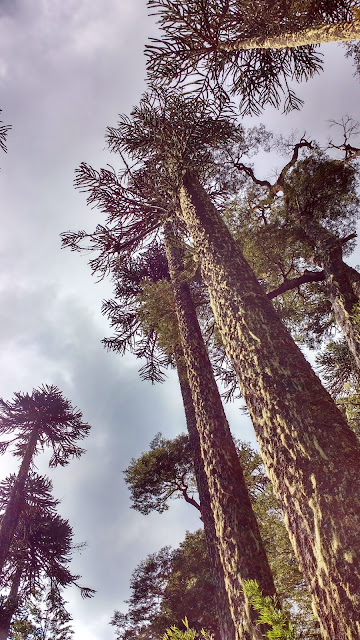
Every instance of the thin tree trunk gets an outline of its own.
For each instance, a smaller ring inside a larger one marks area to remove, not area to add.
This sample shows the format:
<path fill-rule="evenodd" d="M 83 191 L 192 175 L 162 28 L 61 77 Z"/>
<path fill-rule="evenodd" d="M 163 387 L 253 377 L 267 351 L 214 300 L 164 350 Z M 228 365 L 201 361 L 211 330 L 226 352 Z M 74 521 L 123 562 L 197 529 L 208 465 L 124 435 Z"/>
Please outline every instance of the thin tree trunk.
<path fill-rule="evenodd" d="M 325 228 L 311 216 L 294 211 L 294 215 L 300 225 L 302 234 L 314 250 L 313 260 L 316 265 L 321 266 L 324 272 L 328 296 L 333 308 L 336 321 L 343 332 L 357 365 L 360 370 L 360 323 L 354 318 L 355 306 L 360 301 L 360 274 L 343 261 L 343 252 L 341 240 Z"/>
<path fill-rule="evenodd" d="M 195 411 L 187 375 L 186 363 L 181 345 L 176 345 L 175 350 L 175 359 L 184 408 L 190 444 L 192 450 L 196 481 L 199 494 L 201 511 L 209 558 L 215 587 L 219 629 L 221 640 L 235 640 L 234 624 L 231 616 L 220 556 L 216 541 L 216 535 L 214 518 L 210 506 L 210 496 L 204 467 L 201 456 L 201 449 L 199 435 L 197 431 Z"/>
<path fill-rule="evenodd" d="M 257 617 L 242 590 L 245 580 L 256 579 L 264 595 L 275 594 L 275 589 L 271 572 L 251 504 L 247 488 L 216 384 L 207 351 L 203 340 L 190 290 L 184 279 L 184 270 L 182 241 L 173 235 L 170 221 L 164 224 L 165 243 L 170 275 L 173 287 L 180 332 L 195 412 L 202 459 L 206 476 L 218 547 L 229 603 L 237 640 L 262 640 L 262 630 L 254 621 Z"/>
<path fill-rule="evenodd" d="M 290 537 L 312 594 L 325 640 L 360 640 L 360 500 L 358 478 L 360 463 L 360 446 L 358 440 L 279 319 L 274 309 L 195 174 L 186 172 L 180 192 L 181 212 L 190 232 L 200 260 L 203 278 L 208 287 L 214 315 L 229 357 L 233 363 L 252 418 L 266 468 L 283 511 Z"/>
<path fill-rule="evenodd" d="M 10 495 L 9 501 L 2 519 L 0 529 L 0 576 L 3 570 L 15 532 L 23 507 L 24 493 L 24 489 L 30 466 L 36 446 L 38 438 L 38 427 L 34 427 L 30 435 L 29 440 L 19 471 Z"/>
<path fill-rule="evenodd" d="M 276 49 L 291 48 L 303 46 L 333 42 L 340 42 L 351 41 L 360 39 L 360 20 L 356 19 L 350 22 L 343 22 L 331 24 L 324 24 L 307 28 L 299 31 L 287 32 L 279 35 L 267 37 L 262 36 L 244 39 L 240 38 L 231 42 L 220 42 L 218 46 L 220 50 L 230 51 L 260 49 Z"/>
<path fill-rule="evenodd" d="M 1 609 L 0 616 L 0 640 L 6 640 L 9 636 L 10 627 L 12 618 L 17 608 L 18 602 L 18 593 L 20 585 L 22 573 L 22 567 L 18 567 L 13 577 L 11 585 L 10 593 Z"/>

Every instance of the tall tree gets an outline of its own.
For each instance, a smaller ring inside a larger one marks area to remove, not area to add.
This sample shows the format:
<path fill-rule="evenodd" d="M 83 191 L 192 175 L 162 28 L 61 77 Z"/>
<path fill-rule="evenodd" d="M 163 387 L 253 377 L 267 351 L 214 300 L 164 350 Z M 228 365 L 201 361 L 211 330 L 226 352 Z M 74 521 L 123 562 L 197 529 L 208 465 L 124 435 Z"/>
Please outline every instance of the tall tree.
<path fill-rule="evenodd" d="M 46 447 L 51 447 L 52 453 L 49 463 L 50 467 L 67 465 L 72 457 L 80 457 L 84 450 L 75 443 L 88 435 L 90 427 L 87 423 L 82 422 L 82 413 L 74 408 L 55 385 L 43 385 L 38 389 L 34 389 L 32 394 L 18 392 L 10 402 L 0 398 L 0 435 L 10 435 L 10 439 L 1 443 L 1 452 L 6 451 L 10 446 L 14 446 L 14 455 L 20 459 L 21 463 L 17 477 L 12 489 L 1 523 L 0 534 L 0 576 L 8 556 L 11 544 L 24 506 L 24 493 L 26 481 L 35 455 Z"/>
<path fill-rule="evenodd" d="M 185 122 L 178 95 L 161 101 L 158 95 L 145 97 L 139 107 L 133 111 L 132 120 L 122 118 L 117 129 L 109 130 L 112 149 L 130 153 L 136 159 L 144 158 L 168 174 L 178 195 L 182 218 L 191 234 L 201 265 L 202 276 L 208 288 L 214 315 L 229 357 L 232 361 L 256 431 L 265 465 L 284 513 L 290 536 L 311 591 L 325 638 L 358 638 L 360 611 L 360 574 L 356 564 L 360 554 L 360 497 L 355 488 L 360 458 L 359 442 L 295 343 L 280 321 L 264 291 L 257 281 L 199 178 L 200 161 L 205 158 L 209 136 L 200 119 L 198 101 L 186 100 L 188 112 Z"/>
<path fill-rule="evenodd" d="M 239 596 L 243 591 L 245 581 L 255 577 L 263 594 L 274 595 L 275 590 L 272 576 L 248 493 L 242 470 L 239 464 L 234 444 L 198 322 L 195 309 L 188 285 L 184 280 L 183 246 L 181 239 L 174 230 L 174 222 L 166 221 L 164 227 L 165 243 L 174 295 L 175 305 L 188 379 L 194 405 L 200 448 L 209 490 L 210 504 L 214 519 L 217 544 L 224 575 L 226 587 L 237 638 L 257 638 L 262 636 L 256 629 L 254 613 L 246 599 L 242 604 Z"/>
<path fill-rule="evenodd" d="M 338 2 L 331 0 L 287 0 L 280 2 L 258 0 L 250 3 L 245 0 L 188 0 L 184 3 L 177 0 L 148 0 L 150 12 L 157 14 L 162 33 L 159 38 L 152 39 L 152 44 L 147 47 L 149 69 L 151 77 L 166 83 L 173 80 L 183 83 L 189 83 L 189 77 L 205 88 L 209 87 L 221 94 L 225 93 L 224 85 L 230 86 L 230 91 L 239 95 L 241 108 L 245 112 L 257 113 L 268 103 L 278 107 L 284 94 L 285 110 L 299 108 L 301 102 L 289 86 L 289 80 L 301 81 L 312 76 L 321 69 L 321 56 L 316 53 L 315 45 L 323 42 L 357 40 L 360 34 L 360 20 L 357 12 L 351 10 L 358 5 L 350 0 Z"/>
<path fill-rule="evenodd" d="M 78 576 L 69 571 L 69 565 L 74 547 L 72 530 L 68 522 L 57 514 L 57 507 L 60 502 L 52 497 L 52 484 L 49 479 L 32 472 L 27 476 L 24 489 L 24 504 L 5 565 L 0 587 L 3 595 L 0 607 L 0 640 L 8 638 L 11 621 L 19 606 L 32 606 L 37 601 L 36 594 L 47 592 L 48 605 L 52 606 L 52 612 L 55 617 L 65 610 L 61 593 L 62 589 L 72 584 L 77 585 Z M 17 477 L 13 474 L 0 483 L 0 518 L 4 514 Z M 80 587 L 83 597 L 91 597 L 95 591 Z"/>
<path fill-rule="evenodd" d="M 161 258 L 165 256 L 160 247 L 153 247 L 140 258 L 128 262 L 116 271 L 116 287 L 117 301 L 116 305 L 110 302 L 105 305 L 105 310 L 116 330 L 116 336 L 104 342 L 107 346 L 121 352 L 127 347 L 140 357 L 146 356 L 149 362 L 140 369 L 141 377 L 147 377 L 154 381 L 163 379 L 161 369 L 171 356 L 176 365 L 183 402 L 201 505 L 201 510 L 216 588 L 216 597 L 219 614 L 221 639 L 235 637 L 234 623 L 231 617 L 223 570 L 220 559 L 216 536 L 214 518 L 211 507 L 207 480 L 202 459 L 193 401 L 180 339 L 174 307 L 173 294 L 168 280 L 169 276 L 166 260 L 161 267 Z M 166 356 L 165 360 L 154 353 L 161 344 Z M 161 291 L 160 301 L 154 293 Z M 158 312 L 160 302 L 162 313 Z M 175 457 L 172 464 L 176 464 Z"/>
<path fill-rule="evenodd" d="M 235 630 L 235 637 L 257 638 L 261 632 L 254 623 L 254 613 L 242 593 L 244 582 L 252 577 L 257 581 L 264 594 L 274 594 L 274 585 L 245 483 L 223 408 L 197 318 L 183 263 L 183 244 L 180 236 L 176 237 L 172 222 L 164 221 L 164 235 L 170 275 L 174 291 L 174 298 L 178 327 L 182 343 L 177 338 L 173 347 L 181 386 L 189 431 L 197 460 L 195 464 L 200 495 L 201 508 L 206 510 L 203 514 L 206 534 L 210 531 L 209 546 L 214 545 L 220 561 L 214 563 L 225 587 Z M 138 208 L 143 216 L 149 209 L 154 220 L 154 206 L 157 194 L 145 172 L 140 172 L 132 175 L 131 182 L 137 189 L 133 207 Z M 122 219 L 119 214 L 124 201 L 124 195 L 116 198 L 116 208 L 106 202 L 108 219 L 117 218 L 117 229 L 123 229 L 126 207 Z M 125 244 L 124 237 L 119 234 L 117 240 L 108 233 L 108 252 L 116 246 L 116 254 L 121 253 L 119 248 Z M 89 199 L 103 199 L 99 194 L 98 182 L 95 190 L 91 189 Z M 106 227 L 102 226 L 98 242 L 103 244 Z M 189 358 L 196 373 L 192 378 L 189 374 Z M 158 180 L 159 196 L 165 191 L 164 184 Z M 130 188 L 126 195 L 125 204 L 128 208 L 131 192 Z M 237 129 L 225 122 L 224 126 L 237 133 Z M 106 193 L 114 194 L 107 180 Z M 167 216 L 173 204 L 170 199 L 167 204 Z M 86 181 L 83 185 L 89 185 L 89 170 L 85 174 Z M 92 247 L 97 239 L 92 235 Z M 144 199 L 146 186 L 149 196 Z"/>

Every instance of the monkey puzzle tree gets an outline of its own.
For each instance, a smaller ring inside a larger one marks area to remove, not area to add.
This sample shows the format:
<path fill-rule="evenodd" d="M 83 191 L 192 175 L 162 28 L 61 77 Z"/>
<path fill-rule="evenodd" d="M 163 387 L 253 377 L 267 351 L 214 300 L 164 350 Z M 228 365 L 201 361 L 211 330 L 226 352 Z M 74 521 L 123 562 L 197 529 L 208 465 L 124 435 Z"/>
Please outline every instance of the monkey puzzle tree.
<path fill-rule="evenodd" d="M 285 110 L 299 108 L 301 101 L 295 95 L 288 82 L 292 80 L 300 81 L 308 79 L 321 69 L 321 55 L 316 53 L 315 45 L 322 42 L 358 40 L 360 35 L 360 22 L 356 7 L 359 3 L 348 0 L 337 2 L 333 0 L 286 0 L 282 2 L 235 0 L 149 0 L 148 5 L 151 12 L 157 15 L 162 33 L 159 38 L 153 38 L 147 49 L 150 77 L 160 82 L 193 83 L 192 90 L 197 84 L 204 88 L 211 88 L 215 93 L 226 94 L 225 86 L 229 86 L 231 93 L 239 95 L 241 108 L 245 112 L 258 113 L 268 103 L 278 106 L 285 95 Z"/>
<path fill-rule="evenodd" d="M 4 640 L 8 637 L 11 621 L 19 606 L 31 607 L 37 602 L 40 593 L 42 599 L 45 591 L 54 619 L 59 616 L 60 612 L 65 611 L 61 592 L 63 588 L 73 584 L 77 585 L 78 575 L 72 574 L 69 568 L 72 552 L 77 547 L 72 544 L 73 533 L 68 521 L 60 517 L 57 513 L 58 500 L 52 498 L 52 481 L 31 471 L 26 478 L 23 496 L 23 506 L 4 568 L 0 584 L 2 595 L 0 607 L 0 639 Z M 12 474 L 0 483 L 0 518 L 4 514 L 16 481 L 16 476 Z M 91 597 L 95 591 L 80 586 L 82 597 Z"/>
<path fill-rule="evenodd" d="M 235 449 L 221 404 L 219 393 L 216 386 L 201 335 L 188 285 L 185 281 L 181 286 L 182 294 L 186 296 L 187 312 L 190 316 L 188 322 L 189 330 L 196 340 L 197 349 L 195 358 L 199 358 L 199 369 L 211 399 L 211 407 L 205 405 L 205 409 L 199 417 L 195 418 L 194 402 L 187 377 L 187 372 L 180 342 L 174 310 L 167 314 L 168 320 L 173 325 L 170 331 L 172 335 L 171 349 L 177 367 L 190 438 L 200 496 L 202 516 L 204 523 L 217 586 L 217 595 L 221 597 L 219 618 L 223 637 L 234 637 L 233 622 L 228 619 L 228 597 L 234 622 L 238 629 L 244 627 L 245 637 L 260 637 L 259 632 L 251 623 L 252 612 L 248 609 L 244 618 L 244 608 L 247 604 L 242 600 L 240 584 L 255 574 L 264 593 L 274 593 L 274 588 L 272 578 L 251 506 Z M 215 486 L 209 493 L 209 473 L 216 466 L 218 471 Z M 111 304 L 112 323 L 116 325 L 116 311 Z M 224 579 L 232 580 L 230 587 L 224 588 Z M 169 308 L 174 307 L 174 301 L 170 298 Z M 204 443 L 210 436 L 210 443 L 204 448 Z M 126 288 L 123 281 L 118 290 Z M 202 458 L 207 466 L 204 473 Z M 141 309 L 141 316 L 144 321 L 144 313 Z M 116 346 L 113 338 L 111 344 Z M 254 539 L 256 544 L 253 549 Z"/>
<path fill-rule="evenodd" d="M 82 413 L 74 408 L 55 385 L 43 385 L 38 389 L 34 389 L 32 394 L 18 392 L 10 402 L 0 398 L 0 435 L 6 435 L 10 436 L 9 440 L 1 442 L 0 452 L 5 452 L 9 447 L 14 446 L 14 455 L 20 459 L 21 463 L 17 477 L 15 481 L 1 522 L 0 535 L 0 576 L 2 573 L 21 514 L 25 506 L 24 499 L 25 483 L 35 455 L 47 447 L 52 448 L 52 453 L 49 463 L 50 467 L 67 465 L 72 457 L 80 457 L 84 450 L 75 443 L 84 438 L 89 434 L 90 426 L 82 421 Z"/>
<path fill-rule="evenodd" d="M 164 209 L 159 206 L 161 215 L 158 224 L 164 223 L 164 234 L 177 318 L 173 350 L 178 372 L 192 447 L 205 529 L 218 577 L 219 592 L 225 591 L 228 600 L 236 637 L 257 638 L 262 634 L 254 623 L 254 613 L 243 594 L 242 588 L 245 582 L 253 576 L 265 594 L 274 594 L 274 585 L 235 449 L 199 326 L 183 263 L 183 242 L 173 229 L 178 226 L 175 221 L 164 220 L 164 211 L 168 218 L 173 204 L 163 197 Z M 117 228 L 109 230 L 106 237 L 104 226 L 99 227 L 97 233 L 90 236 L 90 246 L 102 249 L 98 258 L 92 261 L 93 266 L 103 271 L 110 264 L 116 278 L 116 268 L 122 248 L 139 242 L 136 234 L 131 241 L 125 234 L 127 228 L 139 230 L 133 219 L 145 217 L 147 210 L 154 222 L 156 196 L 153 183 L 144 171 L 134 174 L 130 181 L 136 189 L 131 211 L 133 218 L 132 224 L 126 217 L 126 209 L 130 206 L 131 188 L 122 194 L 115 180 L 111 189 L 107 173 L 104 194 L 99 193 L 101 186 L 94 174 L 86 167 L 82 187 L 89 187 L 89 177 L 93 180 L 89 198 L 92 203 L 98 199 L 103 203 L 109 220 L 114 222 Z M 87 234 L 65 234 L 65 242 L 77 248 Z M 225 617 L 220 615 L 223 637 L 233 636 L 234 631 L 225 627 L 228 623 Z M 164 181 L 158 181 L 159 197 L 164 191 Z M 109 208 L 108 193 L 112 199 L 116 193 L 115 205 Z M 191 361 L 193 376 L 189 375 L 189 361 Z M 218 135 L 216 125 L 210 135 Z M 118 215 L 123 205 L 123 216 Z M 151 233 L 156 228 L 152 222 Z M 230 122 L 230 130 L 235 131 Z M 150 192 L 146 199 L 143 195 Z"/>
<path fill-rule="evenodd" d="M 111 149 L 129 153 L 136 160 L 145 160 L 166 173 L 178 197 L 180 214 L 190 233 L 201 265 L 202 277 L 208 288 L 213 312 L 228 355 L 232 361 L 256 431 L 265 465 L 284 514 L 289 533 L 311 592 L 325 638 L 354 639 L 359 636 L 360 600 L 360 574 L 357 563 L 360 555 L 360 494 L 355 488 L 360 460 L 360 449 L 358 440 L 276 314 L 271 303 L 252 272 L 201 182 L 198 172 L 209 148 L 210 128 L 203 129 L 198 100 L 184 99 L 178 95 L 161 97 L 159 93 L 146 96 L 132 114 L 132 119 L 122 118 L 117 128 L 108 130 Z"/>

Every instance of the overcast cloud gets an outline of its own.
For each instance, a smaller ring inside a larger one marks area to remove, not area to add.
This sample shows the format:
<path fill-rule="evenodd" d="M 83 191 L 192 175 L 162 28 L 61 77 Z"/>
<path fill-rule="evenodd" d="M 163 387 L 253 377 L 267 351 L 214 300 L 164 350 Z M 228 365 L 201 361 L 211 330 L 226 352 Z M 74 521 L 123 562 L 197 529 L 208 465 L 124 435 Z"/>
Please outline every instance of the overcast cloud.
<path fill-rule="evenodd" d="M 169 438 L 184 430 L 184 419 L 175 375 L 171 371 L 165 384 L 155 386 L 139 381 L 137 360 L 106 353 L 99 342 L 110 331 L 100 312 L 101 300 L 112 295 L 108 282 L 93 283 L 86 257 L 60 250 L 60 232 L 70 229 L 93 229 L 100 216 L 86 207 L 84 196 L 73 189 L 74 170 L 83 160 L 97 167 L 116 161 L 104 148 L 105 127 L 116 123 L 118 113 L 126 113 L 137 103 L 145 86 L 144 43 L 154 28 L 154 22 L 146 15 L 145 0 L 0 0 L 0 77 L 2 120 L 13 127 L 8 137 L 8 154 L 0 157 L 0 179 L 2 230 L 0 241 L 0 396 L 9 399 L 15 391 L 29 391 L 43 383 L 56 384 L 94 427 L 85 445 L 88 453 L 65 469 L 47 471 L 44 457 L 38 467 L 53 478 L 56 497 L 62 499 L 61 511 L 74 528 L 77 541 L 87 540 L 89 546 L 74 560 L 73 569 L 82 574 L 82 583 L 98 590 L 92 601 L 82 601 L 79 592 L 68 590 L 67 595 L 73 616 L 76 640 L 108 640 L 115 635 L 108 623 L 115 607 L 125 609 L 124 600 L 129 594 L 129 577 L 137 562 L 166 544 L 178 544 L 187 530 L 200 526 L 196 511 L 179 501 L 165 514 L 144 517 L 131 510 L 122 472 L 132 457 L 140 454 L 159 430 Z M 348 113 L 356 118 L 360 99 L 359 84 L 353 79 L 351 65 L 338 45 L 326 47 L 327 72 L 298 90 L 306 101 L 303 111 L 286 117 L 270 109 L 262 119 L 280 134 L 297 127 L 300 134 L 327 139 L 327 120 Z M 234 404 L 227 409 L 235 436 L 248 440 L 254 438 L 248 421 Z M 274 172 L 274 166 L 266 156 L 257 165 L 265 176 Z M 1 477 L 17 467 L 16 462 L 7 456 L 3 461 Z"/>

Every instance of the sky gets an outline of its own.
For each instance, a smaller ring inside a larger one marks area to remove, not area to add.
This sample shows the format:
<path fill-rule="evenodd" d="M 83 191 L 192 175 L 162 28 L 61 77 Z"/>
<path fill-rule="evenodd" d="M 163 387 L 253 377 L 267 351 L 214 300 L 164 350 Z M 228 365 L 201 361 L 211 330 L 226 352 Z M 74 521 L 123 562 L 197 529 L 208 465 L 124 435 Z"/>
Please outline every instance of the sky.
<path fill-rule="evenodd" d="M 171 438 L 186 429 L 175 372 L 170 372 L 163 386 L 139 381 L 138 370 L 141 364 L 129 355 L 122 358 L 103 349 L 100 340 L 111 333 L 100 312 L 101 300 L 111 297 L 111 286 L 105 281 L 96 284 L 87 265 L 88 257 L 60 249 L 60 233 L 67 230 L 93 229 L 102 216 L 86 206 L 84 195 L 73 188 L 74 171 L 83 160 L 96 168 L 118 161 L 105 150 L 104 135 L 106 127 L 116 125 L 118 113 L 129 113 L 145 89 L 145 65 L 143 51 L 147 38 L 155 31 L 154 20 L 147 16 L 145 0 L 0 0 L 0 106 L 4 123 L 13 125 L 7 140 L 8 153 L 0 155 L 0 180 L 2 231 L 0 238 L 0 397 L 10 399 L 15 391 L 29 392 L 43 384 L 56 384 L 80 411 L 93 429 L 85 444 L 88 453 L 65 468 L 48 470 L 45 457 L 39 458 L 38 468 L 53 479 L 55 496 L 61 500 L 61 514 L 70 520 L 77 542 L 87 541 L 87 547 L 73 558 L 72 570 L 82 575 L 81 583 L 98 591 L 93 599 L 83 601 L 77 589 L 68 589 L 65 595 L 74 619 L 75 640 L 109 640 L 115 637 L 109 622 L 115 608 L 125 611 L 131 573 L 140 560 L 168 543 L 175 546 L 184 538 L 186 530 L 194 530 L 201 525 L 195 509 L 176 500 L 167 513 L 144 516 L 132 510 L 122 472 L 132 459 L 145 451 L 157 431 Z M 279 134 L 294 130 L 325 142 L 329 134 L 329 119 L 339 120 L 346 113 L 358 119 L 357 107 L 360 103 L 360 83 L 353 76 L 352 66 L 339 45 L 325 46 L 325 72 L 297 90 L 306 103 L 302 111 L 288 116 L 269 108 L 261 119 L 245 119 L 249 126 L 263 121 Z M 250 423 L 235 403 L 226 407 L 234 436 L 255 442 Z M 272 177 L 284 159 L 264 156 L 256 164 L 261 177 Z M 17 461 L 8 455 L 2 461 L 0 478 L 17 469 Z M 359 252 L 351 260 L 360 263 Z"/>

